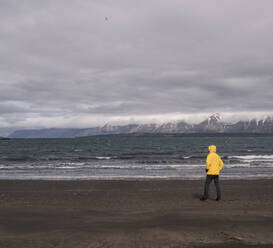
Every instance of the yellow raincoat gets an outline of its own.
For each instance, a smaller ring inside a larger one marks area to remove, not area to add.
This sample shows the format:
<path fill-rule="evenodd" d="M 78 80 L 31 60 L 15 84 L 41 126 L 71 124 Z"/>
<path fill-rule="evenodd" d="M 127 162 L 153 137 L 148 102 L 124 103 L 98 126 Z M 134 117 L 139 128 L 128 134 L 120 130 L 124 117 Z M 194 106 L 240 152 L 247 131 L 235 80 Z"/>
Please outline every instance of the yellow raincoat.
<path fill-rule="evenodd" d="M 218 154 L 216 152 L 216 146 L 212 145 L 208 147 L 210 152 L 207 157 L 206 162 L 207 175 L 219 175 L 220 172 L 224 165 L 222 160 Z"/>

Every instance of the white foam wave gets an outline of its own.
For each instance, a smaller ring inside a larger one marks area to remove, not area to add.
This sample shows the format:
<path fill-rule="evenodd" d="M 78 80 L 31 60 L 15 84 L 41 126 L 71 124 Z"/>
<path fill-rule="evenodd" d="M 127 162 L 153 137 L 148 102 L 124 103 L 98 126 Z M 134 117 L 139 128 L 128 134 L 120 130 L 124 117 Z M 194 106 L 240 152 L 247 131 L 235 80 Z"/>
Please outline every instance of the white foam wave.
<path fill-rule="evenodd" d="M 56 168 L 60 169 L 76 169 L 79 167 L 71 166 L 60 166 Z"/>
<path fill-rule="evenodd" d="M 225 163 L 224 168 L 228 168 L 226 169 L 231 168 L 250 168 L 251 167 L 250 164 L 246 163 L 244 164 L 226 164 Z"/>
<path fill-rule="evenodd" d="M 110 160 L 112 158 L 108 156 L 104 157 L 105 156 L 98 156 L 100 157 L 96 157 L 96 159 L 103 160 Z"/>
<path fill-rule="evenodd" d="M 83 170 L 87 172 L 92 170 L 92 173 L 98 173 L 95 171 L 99 171 L 99 173 L 103 173 L 103 171 L 109 171 L 106 173 L 117 173 L 119 171 L 136 171 L 134 173 L 138 173 L 142 170 L 145 175 L 144 171 L 153 171 L 153 173 L 167 173 L 171 171 L 175 173 L 180 173 L 184 172 L 186 173 L 193 172 L 195 173 L 204 172 L 205 164 L 200 163 L 194 164 L 131 164 L 113 163 L 109 164 L 105 161 L 104 163 L 74 162 L 69 162 L 41 164 L 37 163 L 29 164 L 0 164 L 0 169 L 2 172 L 7 171 L 15 171 L 19 170 L 21 174 L 21 172 L 26 171 L 30 172 L 31 171 L 39 173 L 39 172 L 54 171 L 54 170 L 59 171 L 63 170 L 64 171 L 81 171 Z M 225 171 L 240 169 L 246 171 L 249 167 L 251 171 L 255 168 L 261 169 L 264 168 L 273 168 L 273 160 L 264 160 L 261 162 L 258 160 L 252 161 L 246 160 L 255 156 L 252 155 L 250 156 L 236 156 L 242 158 L 243 157 L 244 159 L 237 163 L 225 163 L 223 171 L 227 170 Z M 258 155 L 259 158 L 262 157 L 273 159 L 273 155 Z M 132 172 L 125 172 L 129 174 Z"/>
<path fill-rule="evenodd" d="M 67 163 L 62 163 L 62 165 L 67 166 L 71 166 L 69 165 L 76 166 L 82 166 L 86 164 L 82 162 L 65 162 Z"/>
<path fill-rule="evenodd" d="M 228 156 L 229 159 L 233 159 L 248 160 L 254 160 L 252 161 L 259 160 L 273 160 L 273 155 L 240 155 L 236 156 Z"/>
<path fill-rule="evenodd" d="M 133 164 L 135 165 L 126 164 L 128 165 L 100 165 L 92 166 L 89 168 L 100 169 L 133 169 L 152 170 L 177 169 L 196 168 L 200 167 L 204 167 L 204 165 L 198 164 L 168 164 L 170 165 L 163 164 L 148 164 L 150 165 L 144 164 L 139 165 Z"/>
<path fill-rule="evenodd" d="M 204 180 L 204 175 L 147 175 L 123 175 L 125 176 L 117 175 L 50 175 L 18 174 L 0 174 L 0 179 L 31 180 L 127 180 L 151 180 L 156 179 L 163 180 L 175 180 L 179 179 L 179 180 L 183 179 L 192 180 Z M 270 175 L 264 174 L 246 175 L 242 175 L 244 176 L 234 174 L 232 175 L 222 175 L 220 179 L 229 180 L 229 179 L 236 180 L 244 179 L 249 180 L 264 179 L 268 179 L 272 178 L 272 174 Z"/>

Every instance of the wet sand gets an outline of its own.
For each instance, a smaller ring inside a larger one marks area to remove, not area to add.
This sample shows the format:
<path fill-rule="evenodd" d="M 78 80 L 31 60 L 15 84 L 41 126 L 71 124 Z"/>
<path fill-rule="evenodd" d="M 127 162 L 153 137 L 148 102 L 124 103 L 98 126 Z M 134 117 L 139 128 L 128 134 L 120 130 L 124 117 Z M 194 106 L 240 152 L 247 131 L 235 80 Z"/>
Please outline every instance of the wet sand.
<path fill-rule="evenodd" d="M 273 247 L 273 180 L 245 181 L 221 181 L 223 201 L 215 202 L 215 188 L 211 183 L 210 198 L 206 203 L 200 201 L 204 181 L 160 181 L 0 181 L 0 247 L 30 247 L 34 248 L 47 247 L 99 248 L 114 247 L 122 248 L 175 247 L 223 247 Z"/>

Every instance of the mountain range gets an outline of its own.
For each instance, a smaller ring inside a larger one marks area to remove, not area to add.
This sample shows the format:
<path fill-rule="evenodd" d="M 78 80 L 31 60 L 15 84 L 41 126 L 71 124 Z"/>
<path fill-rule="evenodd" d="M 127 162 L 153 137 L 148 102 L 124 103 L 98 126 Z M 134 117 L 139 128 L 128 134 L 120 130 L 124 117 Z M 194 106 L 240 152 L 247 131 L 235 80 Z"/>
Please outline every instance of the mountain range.
<path fill-rule="evenodd" d="M 184 121 L 168 122 L 161 124 L 139 124 L 117 125 L 106 124 L 103 126 L 88 128 L 59 128 L 37 129 L 25 129 L 12 132 L 8 137 L 11 138 L 68 138 L 88 136 L 98 135 L 115 134 L 145 133 L 273 133 L 273 117 L 267 117 L 262 120 L 253 119 L 248 121 L 239 121 L 235 123 L 226 123 L 221 121 L 222 117 L 218 114 L 213 114 L 207 119 L 197 124 L 190 124 Z"/>

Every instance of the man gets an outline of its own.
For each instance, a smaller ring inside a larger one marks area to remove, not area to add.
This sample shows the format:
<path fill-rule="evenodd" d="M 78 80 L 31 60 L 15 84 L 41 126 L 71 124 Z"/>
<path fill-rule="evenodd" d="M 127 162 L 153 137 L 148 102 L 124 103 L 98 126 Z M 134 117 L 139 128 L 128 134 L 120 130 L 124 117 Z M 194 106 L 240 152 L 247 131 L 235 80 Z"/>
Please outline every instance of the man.
<path fill-rule="evenodd" d="M 209 186 L 212 180 L 214 180 L 215 188 L 216 186 L 217 196 L 216 201 L 222 200 L 221 199 L 221 193 L 219 183 L 219 174 L 223 167 L 223 162 L 219 155 L 216 152 L 216 146 L 212 145 L 208 147 L 209 149 L 209 153 L 206 160 L 206 171 L 207 175 L 205 185 L 204 195 L 203 196 L 200 200 L 204 201 L 208 199 Z"/>

